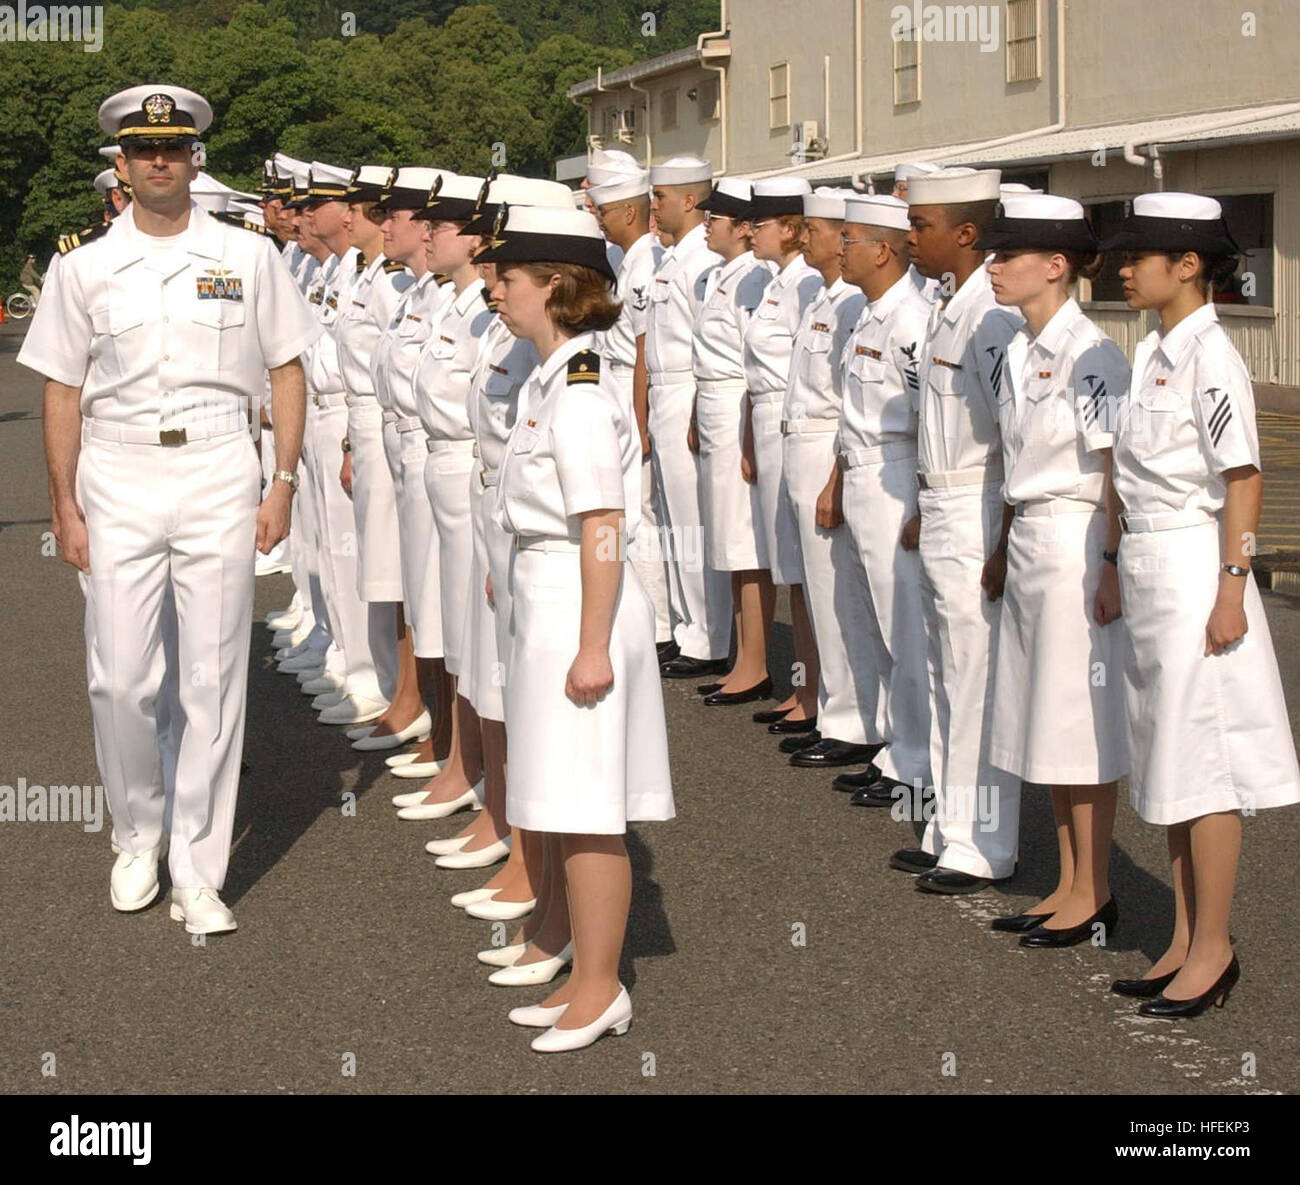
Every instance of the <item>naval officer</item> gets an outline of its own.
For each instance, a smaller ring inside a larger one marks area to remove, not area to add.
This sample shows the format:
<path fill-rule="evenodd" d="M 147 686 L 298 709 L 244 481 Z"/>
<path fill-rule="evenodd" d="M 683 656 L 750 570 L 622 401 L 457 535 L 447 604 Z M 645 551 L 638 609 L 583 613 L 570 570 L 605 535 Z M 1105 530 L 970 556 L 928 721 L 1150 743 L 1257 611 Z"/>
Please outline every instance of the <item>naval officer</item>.
<path fill-rule="evenodd" d="M 255 548 L 265 553 L 286 534 L 304 416 L 304 381 L 298 357 L 320 331 L 267 238 L 214 220 L 190 199 L 193 144 L 212 119 L 209 104 L 193 91 L 148 84 L 122 91 L 100 106 L 99 125 L 118 140 L 133 193 L 130 211 L 61 259 L 18 359 L 45 376 L 45 435 L 54 527 L 65 558 L 90 576 L 93 635 L 89 683 L 118 855 L 111 877 L 111 900 L 118 910 L 140 910 L 156 897 L 165 799 L 155 712 L 164 665 L 159 623 L 166 587 L 175 595 L 184 722 L 177 759 L 170 851 L 173 917 L 194 934 L 235 929 L 235 919 L 219 897 L 227 869 L 242 751 Z M 269 368 L 275 409 L 277 468 L 270 491 L 260 502 L 261 469 L 248 424 Z"/>

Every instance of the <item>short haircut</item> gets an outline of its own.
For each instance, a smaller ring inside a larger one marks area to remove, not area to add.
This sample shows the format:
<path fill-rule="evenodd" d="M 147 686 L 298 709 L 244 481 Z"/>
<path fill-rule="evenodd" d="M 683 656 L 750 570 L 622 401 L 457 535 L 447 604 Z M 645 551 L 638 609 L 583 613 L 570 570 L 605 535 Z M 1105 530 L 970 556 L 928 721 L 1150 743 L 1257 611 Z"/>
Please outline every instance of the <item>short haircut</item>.
<path fill-rule="evenodd" d="M 981 236 L 989 232 L 995 219 L 998 203 L 995 199 L 946 204 L 944 208 L 949 227 L 954 229 L 966 223 L 973 224 Z"/>
<path fill-rule="evenodd" d="M 713 191 L 713 185 L 711 181 L 702 181 L 682 184 L 681 188 L 684 194 L 690 194 L 695 197 L 697 205 L 707 199 Z"/>
<path fill-rule="evenodd" d="M 618 319 L 623 305 L 614 297 L 610 281 L 595 269 L 584 265 L 564 262 L 551 262 L 503 263 L 498 266 L 498 273 L 514 266 L 520 268 L 535 280 L 544 283 L 554 275 L 559 275 L 559 283 L 547 303 L 547 312 L 556 325 L 574 335 L 585 332 L 603 332 L 611 329 Z"/>

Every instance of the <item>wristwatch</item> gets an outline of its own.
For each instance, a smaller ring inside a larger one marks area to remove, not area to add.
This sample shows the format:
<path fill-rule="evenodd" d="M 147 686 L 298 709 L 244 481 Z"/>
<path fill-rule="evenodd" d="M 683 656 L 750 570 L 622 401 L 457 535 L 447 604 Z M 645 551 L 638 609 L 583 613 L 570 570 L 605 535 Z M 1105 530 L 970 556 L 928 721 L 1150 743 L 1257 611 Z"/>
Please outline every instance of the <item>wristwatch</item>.
<path fill-rule="evenodd" d="M 1118 551 L 1108 551 L 1103 549 L 1102 553 L 1102 557 L 1104 561 L 1116 566 L 1118 563 Z"/>
<path fill-rule="evenodd" d="M 1235 564 L 1226 563 L 1221 566 L 1221 570 L 1226 573 L 1235 577 L 1244 577 L 1248 575 L 1249 569 Z"/>
<path fill-rule="evenodd" d="M 272 476 L 272 480 L 280 480 L 285 482 L 292 490 L 296 491 L 299 486 L 299 477 L 297 473 L 283 470 L 276 470 Z"/>
<path fill-rule="evenodd" d="M 346 436 L 341 441 L 341 451 L 346 454 L 346 453 L 350 452 L 352 447 L 350 443 L 350 439 Z"/>

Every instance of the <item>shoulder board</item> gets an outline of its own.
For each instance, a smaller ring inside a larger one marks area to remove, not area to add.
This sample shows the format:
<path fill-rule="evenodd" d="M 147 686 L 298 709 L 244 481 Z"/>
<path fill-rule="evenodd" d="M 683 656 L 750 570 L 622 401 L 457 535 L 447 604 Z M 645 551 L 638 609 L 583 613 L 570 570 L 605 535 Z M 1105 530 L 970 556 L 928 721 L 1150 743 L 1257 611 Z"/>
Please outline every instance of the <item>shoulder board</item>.
<path fill-rule="evenodd" d="M 489 292 L 485 286 L 480 292 L 485 305 L 494 314 L 497 310 L 497 303 L 490 299 Z"/>
<path fill-rule="evenodd" d="M 231 211 L 210 211 L 210 216 L 223 223 L 234 228 L 246 230 L 257 234 L 266 235 L 270 233 L 265 227 L 252 222 L 239 213 Z"/>
<path fill-rule="evenodd" d="M 582 350 L 573 356 L 568 362 L 567 375 L 567 384 L 572 385 L 580 383 L 594 383 L 599 381 L 600 365 L 600 355 L 591 350 Z"/>
<path fill-rule="evenodd" d="M 85 228 L 78 232 L 61 236 L 57 245 L 60 254 L 65 254 L 79 246 L 103 235 L 108 230 L 108 224 L 102 223 Z"/>
<path fill-rule="evenodd" d="M 365 270 L 368 262 L 363 252 L 358 251 L 356 266 L 356 272 L 359 274 Z"/>
<path fill-rule="evenodd" d="M 241 225 L 243 230 L 244 229 L 264 236 L 272 233 L 263 225 L 258 224 L 247 219 L 243 219 Z"/>
<path fill-rule="evenodd" d="M 406 270 L 405 265 L 399 261 L 394 259 L 387 259 L 383 265 L 383 271 L 388 274 L 403 272 Z"/>
<path fill-rule="evenodd" d="M 440 287 L 449 281 L 449 276 L 439 273 L 435 273 L 433 282 L 436 286 Z"/>

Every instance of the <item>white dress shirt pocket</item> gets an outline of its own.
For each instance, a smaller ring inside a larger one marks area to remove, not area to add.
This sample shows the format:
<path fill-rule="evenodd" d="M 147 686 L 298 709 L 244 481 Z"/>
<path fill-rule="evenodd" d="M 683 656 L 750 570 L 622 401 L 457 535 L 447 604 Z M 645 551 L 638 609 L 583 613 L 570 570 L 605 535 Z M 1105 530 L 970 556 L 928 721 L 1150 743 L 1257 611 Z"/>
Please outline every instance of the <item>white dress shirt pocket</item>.
<path fill-rule="evenodd" d="M 239 331 L 245 324 L 246 315 L 243 301 L 215 300 L 200 300 L 192 315 L 193 329 L 192 354 L 189 341 L 185 342 L 186 352 L 198 372 L 219 372 L 237 369 L 241 335 Z"/>

